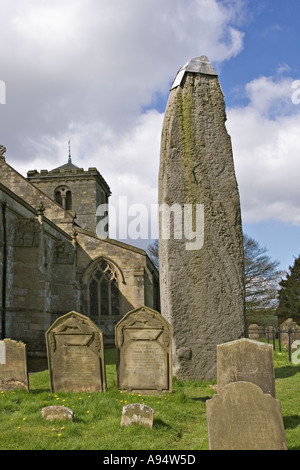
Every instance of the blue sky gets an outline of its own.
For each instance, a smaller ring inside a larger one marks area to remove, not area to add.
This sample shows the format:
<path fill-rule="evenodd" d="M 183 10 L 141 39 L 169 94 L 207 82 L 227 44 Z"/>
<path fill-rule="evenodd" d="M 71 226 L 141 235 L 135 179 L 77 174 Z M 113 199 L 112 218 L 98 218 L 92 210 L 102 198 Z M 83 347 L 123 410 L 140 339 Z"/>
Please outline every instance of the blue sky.
<path fill-rule="evenodd" d="M 300 3 L 296 0 L 278 1 L 270 0 L 266 1 L 254 0 L 248 3 L 251 4 L 248 24 L 243 29 L 245 34 L 243 51 L 238 55 L 223 65 L 220 77 L 226 98 L 226 104 L 229 109 L 242 102 L 247 102 L 247 98 L 237 96 L 234 92 L 235 88 L 239 88 L 252 80 L 261 76 L 278 76 L 278 70 L 281 66 L 284 74 L 293 77 L 296 81 L 300 76 L 300 63 L 297 49 L 300 39 L 299 21 L 300 13 Z M 244 222 L 244 231 L 259 241 L 261 245 L 266 247 L 273 259 L 279 259 L 281 269 L 286 270 L 293 264 L 294 257 L 300 255 L 300 226 L 293 223 L 267 218 L 257 223 Z M 299 185 L 298 201 L 300 207 L 300 187 Z M 297 154 L 300 160 L 299 149 Z"/>
<path fill-rule="evenodd" d="M 252 80 L 262 76 L 275 76 L 278 81 L 281 74 L 299 80 L 300 74 L 300 64 L 297 46 L 300 42 L 299 18 L 300 14 L 300 2 L 296 0 L 250 0 L 249 5 L 249 20 L 244 24 L 242 29 L 245 33 L 243 51 L 235 57 L 223 63 L 220 78 L 225 95 L 226 105 L 228 109 L 247 102 L 247 96 L 234 93 L 236 89 L 240 89 Z M 267 248 L 271 258 L 279 260 L 281 269 L 286 270 L 294 261 L 294 257 L 300 256 L 300 227 L 292 222 L 265 217 L 263 221 L 255 222 L 244 221 L 243 226 L 246 233 L 256 239 L 263 246 Z M 300 184 L 296 198 L 300 207 Z M 300 161 L 299 146 L 296 150 Z M 277 72 L 281 66 L 283 72 Z M 299 165 L 295 170 L 299 169 Z"/>
<path fill-rule="evenodd" d="M 6 103 L 0 105 L 0 143 L 7 147 L 6 160 L 24 175 L 31 169 L 52 169 L 65 162 L 68 156 L 68 142 L 70 138 L 73 162 L 81 168 L 97 167 L 110 186 L 113 194 L 110 201 L 117 206 L 120 196 L 126 196 L 129 204 L 142 204 L 148 207 L 157 202 L 157 185 L 161 128 L 170 85 L 178 69 L 190 59 L 202 55 L 207 55 L 218 72 L 225 97 L 227 116 L 227 128 L 232 140 L 236 173 L 240 191 L 244 231 L 266 247 L 271 257 L 280 261 L 280 268 L 286 271 L 300 251 L 300 189 L 298 184 L 300 169 L 300 104 L 292 103 L 293 83 L 300 79 L 299 40 L 300 0 L 157 0 L 43 0 L 0 0 L 1 19 L 0 44 L 0 79 L 6 86 Z M 138 240 L 131 243 L 146 247 L 149 240 Z"/>

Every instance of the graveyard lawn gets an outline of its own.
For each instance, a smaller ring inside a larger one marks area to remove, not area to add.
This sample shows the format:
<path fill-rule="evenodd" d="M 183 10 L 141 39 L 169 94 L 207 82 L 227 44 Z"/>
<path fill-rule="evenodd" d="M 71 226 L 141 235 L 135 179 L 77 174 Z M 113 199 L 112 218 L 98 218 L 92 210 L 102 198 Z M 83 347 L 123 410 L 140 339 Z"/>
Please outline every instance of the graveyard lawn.
<path fill-rule="evenodd" d="M 173 378 L 173 392 L 149 396 L 145 396 L 123 392 L 117 389 L 116 380 L 115 350 L 106 350 L 105 355 L 106 359 L 107 391 L 90 393 L 50 392 L 48 369 L 29 375 L 30 391 L 23 389 L 11 391 L 0 391 L 0 450 L 173 450 L 208 450 L 208 442 L 206 416 L 206 400 L 212 398 L 216 392 L 216 382 L 188 381 L 179 381 Z M 280 400 L 282 411 L 288 448 L 290 450 L 300 450 L 300 418 L 299 414 L 300 404 L 300 367 L 288 361 L 287 351 L 274 351 L 276 387 L 276 398 Z M 144 403 L 155 411 L 153 429 L 135 424 L 129 427 L 120 426 L 123 406 L 131 403 Z M 74 411 L 74 421 L 46 421 L 40 413 L 43 408 L 52 405 L 63 405 Z"/>

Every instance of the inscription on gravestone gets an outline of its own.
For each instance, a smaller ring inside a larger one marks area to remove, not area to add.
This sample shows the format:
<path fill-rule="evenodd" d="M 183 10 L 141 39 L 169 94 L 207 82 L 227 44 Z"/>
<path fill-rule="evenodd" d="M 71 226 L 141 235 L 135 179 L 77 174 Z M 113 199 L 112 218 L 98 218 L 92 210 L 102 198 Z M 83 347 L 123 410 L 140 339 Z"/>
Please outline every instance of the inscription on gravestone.
<path fill-rule="evenodd" d="M 76 312 L 69 312 L 69 313 L 57 319 L 49 329 L 46 334 L 47 348 L 51 391 L 106 391 L 106 377 L 104 353 L 103 338 L 102 331 L 87 317 Z"/>
<path fill-rule="evenodd" d="M 273 349 L 272 345 L 245 338 L 238 340 L 222 344 L 217 346 L 217 374 L 218 392 L 220 392 L 224 386 L 231 382 L 244 381 L 248 381 L 253 383 L 260 387 L 264 393 L 268 393 L 275 397 L 275 379 L 273 355 Z"/>
<path fill-rule="evenodd" d="M 225 386 L 220 393 L 216 394 L 212 399 L 206 401 L 206 406 L 209 446 L 210 450 L 286 450 L 287 447 L 281 410 L 280 402 L 269 394 L 264 394 L 260 387 L 250 382 L 244 382 L 233 382 Z"/>
<path fill-rule="evenodd" d="M 119 389 L 136 391 L 142 393 L 151 393 L 167 391 L 171 391 L 172 387 L 171 344 L 171 327 L 167 321 L 157 312 L 147 307 L 141 307 L 130 312 L 125 315 L 116 326 L 117 366 L 117 377 Z"/>
<path fill-rule="evenodd" d="M 19 388 L 24 388 L 29 391 L 29 384 L 27 366 L 27 359 L 26 344 L 8 338 L 0 341 L 0 390 L 2 391 L 11 390 Z"/>

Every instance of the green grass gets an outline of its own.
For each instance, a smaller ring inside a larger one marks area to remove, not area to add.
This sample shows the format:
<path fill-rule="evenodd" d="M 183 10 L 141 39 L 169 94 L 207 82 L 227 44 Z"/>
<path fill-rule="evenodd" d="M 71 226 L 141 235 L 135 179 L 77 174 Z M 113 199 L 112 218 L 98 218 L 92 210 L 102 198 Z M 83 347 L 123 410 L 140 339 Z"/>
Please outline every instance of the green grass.
<path fill-rule="evenodd" d="M 47 370 L 30 375 L 30 392 L 19 390 L 0 393 L 0 450 L 208 450 L 208 444 L 205 402 L 215 394 L 214 382 L 188 381 L 181 382 L 173 379 L 173 392 L 169 394 L 150 396 L 142 396 L 122 393 L 117 389 L 114 351 L 109 349 L 106 353 L 107 393 L 51 393 L 49 387 L 49 375 Z M 296 366 L 289 362 L 285 350 L 281 353 L 274 351 L 276 382 L 276 397 L 280 400 L 285 427 L 288 449 L 300 449 L 300 400 L 299 396 L 300 384 L 300 366 Z M 126 403 L 144 403 L 155 410 L 153 430 L 135 425 L 126 428 L 120 426 L 122 408 Z M 41 416 L 42 407 L 52 405 L 64 405 L 74 410 L 74 421 L 46 421 Z"/>

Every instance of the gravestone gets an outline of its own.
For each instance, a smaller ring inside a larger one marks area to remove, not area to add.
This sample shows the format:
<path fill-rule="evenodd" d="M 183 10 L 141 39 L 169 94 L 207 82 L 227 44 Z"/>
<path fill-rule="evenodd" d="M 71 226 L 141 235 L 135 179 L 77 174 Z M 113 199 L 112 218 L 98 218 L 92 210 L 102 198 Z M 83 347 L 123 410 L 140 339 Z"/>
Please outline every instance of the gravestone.
<path fill-rule="evenodd" d="M 159 313 L 147 307 L 141 307 L 127 313 L 116 326 L 117 366 L 117 382 L 120 389 L 147 394 L 159 392 L 167 392 L 172 390 L 172 374 L 171 351 L 172 334 L 170 325 Z"/>
<path fill-rule="evenodd" d="M 47 406 L 49 407 L 44 407 L 41 412 L 42 417 L 47 420 L 49 421 L 58 420 L 66 420 L 73 421 L 74 416 L 74 412 L 70 409 L 66 407 L 62 406 Z"/>
<path fill-rule="evenodd" d="M 283 331 L 280 335 L 280 340 L 283 345 L 287 347 L 290 341 L 291 343 L 296 340 L 300 339 L 300 326 L 291 318 L 287 318 L 280 326 L 280 330 L 284 330 Z M 290 335 L 289 336 L 288 330 L 290 331 Z"/>
<path fill-rule="evenodd" d="M 275 378 L 273 354 L 273 349 L 272 345 L 245 338 L 223 344 L 217 346 L 217 374 L 218 394 L 223 387 L 232 382 L 247 381 L 254 383 L 262 389 L 264 393 L 268 393 L 275 397 Z"/>
<path fill-rule="evenodd" d="M 106 391 L 106 377 L 103 338 L 102 331 L 87 317 L 76 312 L 72 311 L 63 316 L 58 318 L 49 329 L 46 334 L 47 349 L 51 391 L 55 392 L 60 391 L 71 391 L 75 392 L 86 391 L 92 392 L 101 391 Z"/>
<path fill-rule="evenodd" d="M 0 341 L 0 391 L 4 391 L 22 388 L 29 390 L 29 385 L 27 365 L 27 358 L 26 345 L 22 342 L 13 340 L 8 338 Z"/>
<path fill-rule="evenodd" d="M 206 56 L 202 56 L 191 60 L 179 70 L 171 89 L 165 113 L 161 139 L 158 200 L 159 210 L 159 259 L 161 306 L 161 312 L 173 328 L 173 373 L 180 380 L 210 380 L 216 378 L 217 365 L 216 345 L 245 336 L 245 313 L 243 240 L 239 194 L 235 173 L 231 142 L 225 125 L 226 117 L 224 97 L 217 74 Z"/>
<path fill-rule="evenodd" d="M 154 410 L 148 406 L 143 404 L 137 403 L 129 404 L 123 407 L 122 414 L 121 422 L 121 426 L 130 426 L 133 424 L 138 424 L 142 426 L 152 428 L 153 426 L 154 414 Z"/>
<path fill-rule="evenodd" d="M 258 325 L 256 324 L 250 324 L 248 328 L 248 333 L 249 339 L 258 340 L 260 336 L 260 329 Z"/>
<path fill-rule="evenodd" d="M 212 399 L 206 401 L 206 408 L 208 432 L 209 446 L 209 450 L 287 450 L 287 447 L 280 403 L 279 401 L 268 394 L 264 394 L 260 387 L 250 382 L 234 382 L 225 386 L 220 393 L 216 394 Z"/>

